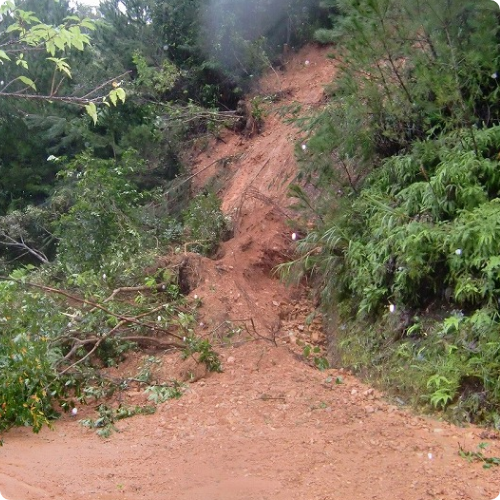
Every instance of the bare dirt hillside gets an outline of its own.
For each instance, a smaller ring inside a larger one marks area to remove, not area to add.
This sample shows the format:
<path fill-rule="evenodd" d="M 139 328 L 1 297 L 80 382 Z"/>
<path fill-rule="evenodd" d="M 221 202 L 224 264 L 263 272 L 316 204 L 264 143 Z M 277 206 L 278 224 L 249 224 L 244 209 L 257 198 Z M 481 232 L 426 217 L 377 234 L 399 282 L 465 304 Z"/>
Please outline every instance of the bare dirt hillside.
<path fill-rule="evenodd" d="M 321 344 L 323 337 L 320 320 L 306 321 L 314 309 L 299 289 L 287 289 L 269 273 L 273 267 L 292 253 L 289 201 L 285 189 L 296 173 L 293 151 L 299 133 L 272 111 L 295 100 L 306 107 L 319 105 L 323 97 L 322 85 L 330 80 L 336 68 L 323 49 L 308 47 L 288 61 L 284 72 L 268 74 L 258 90 L 263 94 L 279 94 L 281 100 L 269 105 L 262 133 L 249 138 L 226 131 L 216 145 L 191 152 L 196 191 L 208 183 L 215 186 L 223 200 L 223 209 L 233 220 L 234 237 L 225 243 L 216 259 L 209 260 L 189 253 L 179 256 L 192 299 L 201 300 L 200 333 L 210 336 L 222 358 L 224 370 L 221 374 L 198 373 L 182 398 L 161 404 L 155 415 L 134 417 L 115 424 L 119 431 L 104 439 L 79 424 L 77 419 L 95 416 L 93 407 L 81 407 L 77 416 L 66 416 L 36 436 L 27 429 L 15 429 L 4 436 L 5 445 L 0 450 L 0 493 L 9 500 L 61 499 L 70 500 L 367 500 L 491 500 L 500 493 L 500 468 L 486 469 L 459 456 L 459 446 L 474 453 L 481 442 L 489 443 L 485 456 L 500 456 L 498 436 L 473 427 L 461 429 L 434 419 L 420 417 L 385 400 L 383 396 L 344 371 L 333 369 L 321 372 L 307 364 L 295 343 L 297 339 Z M 155 377 L 162 381 L 189 370 L 177 354 L 155 353 Z M 152 354 L 133 353 L 117 373 L 134 373 Z M 126 403 L 142 403 L 146 396 L 137 390 L 129 390 L 120 396 Z"/>

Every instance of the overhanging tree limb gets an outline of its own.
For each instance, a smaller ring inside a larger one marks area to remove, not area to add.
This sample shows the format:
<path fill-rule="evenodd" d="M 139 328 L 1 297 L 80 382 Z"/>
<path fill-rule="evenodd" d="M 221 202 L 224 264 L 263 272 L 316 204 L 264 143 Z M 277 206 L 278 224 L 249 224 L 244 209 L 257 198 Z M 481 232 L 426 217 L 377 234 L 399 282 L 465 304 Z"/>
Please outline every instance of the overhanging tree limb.
<path fill-rule="evenodd" d="M 89 97 L 113 82 L 121 79 L 131 73 L 130 70 L 108 80 L 83 96 L 82 97 L 76 96 L 66 96 L 48 95 L 29 93 L 20 91 L 14 92 L 10 92 L 0 91 L 0 98 L 9 98 L 29 100 L 35 101 L 60 102 L 76 105 L 83 106 L 93 103 L 95 104 L 102 103 L 106 96 L 100 95 L 93 97 Z"/>
<path fill-rule="evenodd" d="M 124 89 L 115 85 L 110 91 L 97 95 L 101 90 L 129 73 L 127 72 L 103 82 L 83 96 L 64 96 L 58 95 L 63 79 L 67 77 L 71 78 L 71 68 L 66 56 L 69 50 L 84 51 L 86 47 L 90 46 L 90 36 L 84 31 L 95 30 L 95 23 L 89 18 L 80 19 L 77 15 L 67 15 L 63 23 L 55 27 L 42 22 L 31 12 L 16 8 L 14 2 L 8 1 L 0 6 L 0 21 L 4 21 L 5 28 L 0 31 L 0 37 L 4 40 L 0 44 L 0 66 L 9 65 L 13 71 L 8 83 L 0 82 L 0 98 L 19 99 L 30 101 L 60 102 L 84 107 L 93 120 L 97 122 L 97 104 L 116 105 L 119 101 L 124 102 L 126 95 Z M 54 73 L 49 95 L 37 92 L 36 79 L 29 72 L 29 62 L 24 55 L 34 51 L 45 51 L 47 64 L 54 64 Z M 7 91 L 16 81 L 24 84 L 22 88 L 12 91 Z M 61 73 L 62 79 L 56 78 L 57 73 Z"/>
<path fill-rule="evenodd" d="M 51 287 L 6 276 L 0 276 L 0 280 L 5 281 L 11 281 L 23 285 L 39 289 L 46 292 L 63 296 L 73 301 L 88 305 L 100 310 L 107 314 L 127 323 L 131 323 L 141 327 L 144 327 L 154 331 L 162 332 L 166 334 L 182 341 L 185 336 L 174 333 L 170 330 L 160 327 L 156 324 L 147 323 L 139 321 L 136 316 L 128 316 L 112 311 L 98 303 L 69 293 L 63 290 Z"/>

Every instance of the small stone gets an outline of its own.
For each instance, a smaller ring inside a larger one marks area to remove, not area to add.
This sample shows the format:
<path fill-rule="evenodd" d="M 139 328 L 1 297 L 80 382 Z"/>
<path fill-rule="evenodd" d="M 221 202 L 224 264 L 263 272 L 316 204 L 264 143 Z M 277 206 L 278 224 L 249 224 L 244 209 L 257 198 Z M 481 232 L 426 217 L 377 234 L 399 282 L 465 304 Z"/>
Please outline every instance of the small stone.
<path fill-rule="evenodd" d="M 233 356 L 229 356 L 226 361 L 227 364 L 234 364 L 235 362 L 235 358 Z"/>
<path fill-rule="evenodd" d="M 358 391 L 356 389 L 352 389 L 351 391 L 351 395 L 353 395 L 357 394 Z"/>

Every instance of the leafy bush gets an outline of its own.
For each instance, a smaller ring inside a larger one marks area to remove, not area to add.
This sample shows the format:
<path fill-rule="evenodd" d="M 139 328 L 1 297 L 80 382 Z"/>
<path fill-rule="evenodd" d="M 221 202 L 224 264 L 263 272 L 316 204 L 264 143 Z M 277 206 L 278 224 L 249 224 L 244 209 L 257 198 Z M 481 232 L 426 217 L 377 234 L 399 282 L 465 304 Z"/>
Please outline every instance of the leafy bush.
<path fill-rule="evenodd" d="M 58 400 L 63 401 L 61 385 L 57 381 L 57 375 L 53 362 L 61 356 L 60 349 L 51 345 L 51 340 L 62 332 L 64 319 L 59 313 L 53 299 L 38 291 L 24 294 L 22 285 L 14 281 L 0 281 L 0 322 L 3 332 L 0 336 L 0 368 L 2 372 L 0 383 L 0 432 L 14 425 L 31 426 L 36 433 L 56 414 L 51 403 Z M 26 273 L 19 270 L 13 274 L 14 279 L 23 280 Z"/>
<path fill-rule="evenodd" d="M 220 208 L 220 200 L 215 194 L 211 193 L 197 195 L 191 202 L 189 206 L 183 215 L 184 225 L 189 234 L 187 246 L 193 251 L 211 255 L 216 251 L 220 242 L 228 233 L 228 228 L 227 221 Z"/>
<path fill-rule="evenodd" d="M 282 269 L 290 271 L 295 266 L 305 272 L 311 272 L 320 278 L 324 307 L 329 310 L 338 307 L 344 322 L 356 321 L 345 328 L 342 345 L 347 359 L 352 363 L 370 364 L 419 400 L 443 408 L 451 405 L 456 413 L 469 420 L 492 419 L 496 405 L 500 403 L 499 367 L 500 346 L 498 342 L 500 290 L 500 206 L 497 150 L 500 145 L 500 126 L 476 131 L 472 139 L 467 131 L 452 132 L 441 139 L 416 143 L 408 154 L 389 158 L 366 179 L 358 196 L 338 206 L 325 224 L 321 225 L 297 245 L 303 257 Z"/>
<path fill-rule="evenodd" d="M 145 196 L 138 191 L 130 180 L 131 174 L 136 172 L 141 165 L 140 161 L 131 155 L 119 164 L 111 160 L 98 160 L 87 154 L 82 154 L 67 165 L 59 174 L 70 187 L 70 209 L 59 219 L 57 233 L 60 241 L 58 251 L 59 260 L 71 272 L 81 272 L 91 269 L 99 269 L 114 255 L 121 253 L 130 255 L 135 253 L 143 246 L 143 236 L 140 231 L 140 224 L 138 218 L 138 206 Z"/>

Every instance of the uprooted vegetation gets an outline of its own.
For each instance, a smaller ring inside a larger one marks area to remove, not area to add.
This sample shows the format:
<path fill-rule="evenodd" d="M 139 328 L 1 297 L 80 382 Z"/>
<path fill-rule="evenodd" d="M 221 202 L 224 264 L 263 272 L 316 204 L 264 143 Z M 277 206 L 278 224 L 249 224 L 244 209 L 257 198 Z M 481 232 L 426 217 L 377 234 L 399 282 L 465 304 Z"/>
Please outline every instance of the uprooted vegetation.
<path fill-rule="evenodd" d="M 196 311 L 200 301 L 188 302 L 180 293 L 176 264 L 160 269 L 154 275 L 144 276 L 143 261 L 134 263 L 130 260 L 116 268 L 117 276 L 89 272 L 76 275 L 62 283 L 54 270 L 40 272 L 33 268 L 18 269 L 9 276 L 1 277 L 0 287 L 2 298 L 0 317 L 5 334 L 1 337 L 0 358 L 3 374 L 1 384 L 3 398 L 0 431 L 15 425 L 30 425 L 37 431 L 57 414 L 58 408 L 66 412 L 79 402 L 86 402 L 90 396 L 98 400 L 126 387 L 130 380 L 113 380 L 100 371 L 119 363 L 127 351 L 139 348 L 159 351 L 180 350 L 185 357 L 193 357 L 197 364 L 205 364 L 208 371 L 221 371 L 221 365 L 209 341 L 195 336 Z M 176 380 L 152 384 L 149 379 L 134 378 L 160 400 L 172 390 L 172 397 L 180 395 Z M 125 282 L 136 283 L 143 280 L 143 285 L 125 286 Z M 132 414 L 147 410 L 138 408 Z M 123 285 L 112 289 L 119 281 Z M 99 391 L 91 390 L 95 386 L 100 387 Z M 22 311 L 22 316 L 14 311 Z"/>
<path fill-rule="evenodd" d="M 207 367 L 208 371 L 219 371 L 221 367 L 209 341 L 193 334 L 199 301 L 188 302 L 183 294 L 190 292 L 183 259 L 187 246 L 207 255 L 216 250 L 227 222 L 220 209 L 220 202 L 211 192 L 195 197 L 179 214 L 167 216 L 164 205 L 170 202 L 164 194 L 140 190 L 134 180 L 144 164 L 134 155 L 124 157 L 121 162 L 94 159 L 85 154 L 66 164 L 60 175 L 65 179 L 52 199 L 52 220 L 40 209 L 32 209 L 11 217 L 8 234 L 17 236 L 16 245 L 43 263 L 39 268 L 31 264 L 11 269 L 6 261 L 0 283 L 0 320 L 3 333 L 0 337 L 1 394 L 0 431 L 15 425 L 30 425 L 37 431 L 55 416 L 59 407 L 67 412 L 78 401 L 85 401 L 91 385 L 109 386 L 102 396 L 126 382 L 110 382 L 100 373 L 101 369 L 118 363 L 126 351 L 140 347 L 158 350 L 179 350 Z M 41 249 L 50 248 L 58 254 L 57 261 L 50 262 Z M 158 258 L 160 248 L 164 248 L 161 263 Z M 34 222 L 27 227 L 26 219 Z"/>

